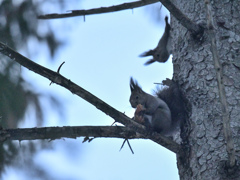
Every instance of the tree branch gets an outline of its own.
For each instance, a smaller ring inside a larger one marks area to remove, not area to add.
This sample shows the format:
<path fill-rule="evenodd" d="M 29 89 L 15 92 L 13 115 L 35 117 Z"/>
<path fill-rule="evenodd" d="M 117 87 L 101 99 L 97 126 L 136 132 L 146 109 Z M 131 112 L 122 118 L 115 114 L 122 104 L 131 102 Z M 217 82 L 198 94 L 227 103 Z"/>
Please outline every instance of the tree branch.
<path fill-rule="evenodd" d="M 141 0 L 139 1 L 132 2 L 130 3 L 126 3 L 114 6 L 97 8 L 86 10 L 71 10 L 71 12 L 69 13 L 59 14 L 55 13 L 53 14 L 41 15 L 37 17 L 40 19 L 50 19 L 65 18 L 78 16 L 82 16 L 89 15 L 106 13 L 119 11 L 129 9 L 131 9 L 147 5 L 152 4 L 158 2 L 158 0 Z"/>
<path fill-rule="evenodd" d="M 76 139 L 78 137 L 110 137 L 115 138 L 132 139 L 136 139 L 140 138 L 145 139 L 145 137 L 140 135 L 140 134 L 133 131 L 130 131 L 128 128 L 120 126 L 76 126 L 72 127 L 66 126 L 64 127 L 54 127 L 32 128 L 10 129 L 8 129 L 0 130 L 0 141 L 11 140 L 20 140 L 18 141 L 27 140 L 48 139 L 52 140 L 56 139 L 67 138 L 72 138 Z"/>
<path fill-rule="evenodd" d="M 172 0 L 159 0 L 169 11 L 171 15 L 172 15 L 186 28 L 191 32 L 193 36 L 200 38 L 203 33 L 203 28 L 199 25 L 194 23 L 177 8 L 171 1 Z"/>
<path fill-rule="evenodd" d="M 124 114 L 118 111 L 100 99 L 89 92 L 85 90 L 76 84 L 67 79 L 58 73 L 44 67 L 36 63 L 16 52 L 15 51 L 4 44 L 0 42 L 0 53 L 1 53 L 7 56 L 18 63 L 32 71 L 42 76 L 47 78 L 54 83 L 64 87 L 73 93 L 77 95 L 93 105 L 98 109 L 105 113 L 111 117 L 117 122 L 121 123 L 127 127 L 131 130 L 135 131 L 143 135 L 147 138 L 159 144 L 176 153 L 180 151 L 180 145 L 173 141 L 157 133 L 149 133 L 144 126 L 141 125 L 132 120 Z"/>
<path fill-rule="evenodd" d="M 205 2 L 207 13 L 207 24 L 209 31 L 209 36 L 211 40 L 211 48 L 214 64 L 214 65 L 216 72 L 218 85 L 219 93 L 219 97 L 221 105 L 222 111 L 223 124 L 223 128 L 225 139 L 227 146 L 227 150 L 229 161 L 230 168 L 234 166 L 236 161 L 235 156 L 235 151 L 234 146 L 231 129 L 230 128 L 230 118 L 226 96 L 225 87 L 224 88 L 223 77 L 223 72 L 218 53 L 217 49 L 216 40 L 215 30 L 213 22 L 213 17 L 211 12 L 211 8 L 210 4 L 208 0 L 205 0 Z"/>
<path fill-rule="evenodd" d="M 125 3 L 118 5 L 114 6 L 97 8 L 85 10 L 73 10 L 72 9 L 70 13 L 57 14 L 57 13 L 43 15 L 39 15 L 38 18 L 41 19 L 52 19 L 65 18 L 79 16 L 84 16 L 89 15 L 106 13 L 113 12 L 141 7 L 147 5 L 155 3 L 159 1 L 163 4 L 178 21 L 194 35 L 194 36 L 200 38 L 203 33 L 203 28 L 199 25 L 194 23 L 187 17 L 169 0 L 139 0 L 141 1 L 137 1 L 129 3 Z"/>

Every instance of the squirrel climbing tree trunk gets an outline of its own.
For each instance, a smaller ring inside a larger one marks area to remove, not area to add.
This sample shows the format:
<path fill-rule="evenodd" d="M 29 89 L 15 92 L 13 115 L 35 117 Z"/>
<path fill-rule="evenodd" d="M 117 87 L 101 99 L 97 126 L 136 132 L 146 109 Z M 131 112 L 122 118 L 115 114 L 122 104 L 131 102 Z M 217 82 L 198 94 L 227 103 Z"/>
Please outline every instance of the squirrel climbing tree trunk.
<path fill-rule="evenodd" d="M 182 140 L 181 144 L 175 142 L 171 139 L 157 133 L 150 133 L 143 125 L 141 115 L 139 119 L 140 123 L 134 121 L 123 113 L 118 111 L 100 99 L 59 73 L 61 67 L 55 72 L 34 62 L 18 53 L 4 44 L 0 42 L 0 53 L 7 56 L 21 65 L 38 74 L 49 79 L 53 83 L 57 84 L 67 89 L 71 92 L 86 100 L 100 110 L 114 119 L 114 123 L 118 122 L 125 125 L 121 127 L 105 126 L 90 127 L 92 126 L 68 127 L 55 127 L 16 129 L 1 129 L 0 143 L 2 143 L 7 140 L 20 140 L 49 139 L 53 140 L 65 137 L 71 138 L 84 137 L 84 142 L 94 139 L 88 137 L 116 137 L 124 139 L 124 143 L 130 139 L 149 139 L 165 147 L 177 155 L 177 162 L 180 178 L 185 180 L 194 179 L 204 180 L 211 179 L 239 179 L 240 175 L 239 161 L 240 151 L 240 142 L 239 138 L 240 128 L 240 57 L 240 0 L 204 0 L 200 1 L 168 0 L 159 0 L 170 11 L 171 19 L 171 32 L 173 63 L 173 79 L 177 84 L 186 99 L 187 105 L 187 117 L 181 129 L 181 136 Z M 104 13 L 139 7 L 157 2 L 157 0 L 143 0 L 105 8 L 96 8 L 88 10 L 75 10 L 62 14 L 55 13 L 46 15 L 39 16 L 40 19 L 53 19 Z M 132 83 L 132 91 L 137 84 Z M 159 107 L 169 111 L 164 105 Z M 138 106 L 139 100 L 135 105 L 131 103 L 133 107 Z M 158 105 L 164 104 L 157 101 Z M 140 98 L 136 95 L 136 99 Z"/>
<path fill-rule="evenodd" d="M 190 31 L 183 27 L 175 17 L 171 15 L 171 21 L 173 44 L 173 64 L 174 72 L 173 79 L 178 81 L 186 96 L 191 106 L 191 112 L 189 112 L 188 127 L 185 133 L 187 133 L 186 143 L 181 145 L 188 150 L 183 154 L 177 154 L 177 162 L 179 171 L 180 179 L 238 179 L 240 176 L 239 166 L 240 145 L 239 138 L 240 116 L 240 51 L 240 0 L 226 1 L 194 1 L 174 0 L 173 3 L 192 21 L 204 27 L 204 35 L 199 39 L 191 35 Z"/>

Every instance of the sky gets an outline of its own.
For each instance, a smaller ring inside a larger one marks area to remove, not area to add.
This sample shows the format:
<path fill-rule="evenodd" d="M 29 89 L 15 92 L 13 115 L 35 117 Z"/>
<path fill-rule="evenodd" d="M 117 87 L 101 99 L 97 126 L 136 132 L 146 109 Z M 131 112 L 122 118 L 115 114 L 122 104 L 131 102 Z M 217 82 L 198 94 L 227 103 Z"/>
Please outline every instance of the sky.
<path fill-rule="evenodd" d="M 36 48 L 37 53 L 33 60 L 42 65 L 48 68 L 56 71 L 59 65 L 65 60 L 65 64 L 61 67 L 61 74 L 72 81 L 101 99 L 116 109 L 124 113 L 130 117 L 133 117 L 134 110 L 129 104 L 130 91 L 129 82 L 131 77 L 135 78 L 145 91 L 151 94 L 156 87 L 153 83 L 158 83 L 167 78 L 172 78 L 172 64 L 171 60 L 164 64 L 157 63 L 147 66 L 142 65 L 151 57 L 141 58 L 138 56 L 145 51 L 155 48 L 164 30 L 164 17 L 169 13 L 163 8 L 161 9 L 162 13 L 161 22 L 154 21 L 150 12 L 152 5 L 147 7 L 104 14 L 86 16 L 84 21 L 83 17 L 78 17 L 54 20 L 50 20 L 52 27 L 56 29 L 56 33 L 58 37 L 66 41 L 66 45 L 59 49 L 53 61 L 49 61 L 49 56 L 46 49 L 40 49 Z M 176 163 L 176 158 L 175 154 L 155 143 L 149 140 L 129 140 L 134 152 L 133 155 L 126 144 L 120 152 L 119 150 L 124 140 L 113 138 L 98 138 L 89 143 L 82 143 L 83 138 L 71 139 L 54 140 L 52 149 L 43 150 L 37 153 L 34 158 L 34 163 L 48 172 L 52 179 L 66 180 L 113 180 L 132 179 L 144 180 L 149 179 L 153 180 L 166 179 L 175 180 L 179 179 Z M 50 81 L 26 69 L 23 69 L 23 75 L 31 82 L 35 82 L 34 87 L 40 92 L 47 92 L 55 95 L 61 101 L 65 111 L 60 115 L 51 109 L 50 105 L 46 104 L 46 114 L 44 126 L 52 126 L 111 125 L 114 120 L 77 96 L 72 94 L 67 90 L 55 84 L 49 86 Z M 63 11 L 78 9 L 86 9 L 105 6 L 109 6 L 123 2 L 121 1 L 100 1 L 89 0 L 83 1 L 79 7 L 68 4 Z M 36 177 L 28 177 L 23 173 L 9 166 L 4 176 L 4 180 L 39 179 Z M 21 127 L 34 127 L 37 125 L 32 120 L 33 116 L 30 110 L 29 110 Z M 53 10 L 55 8 L 50 6 L 45 8 L 45 13 L 60 13 Z M 24 157 L 22 160 L 24 165 Z"/>

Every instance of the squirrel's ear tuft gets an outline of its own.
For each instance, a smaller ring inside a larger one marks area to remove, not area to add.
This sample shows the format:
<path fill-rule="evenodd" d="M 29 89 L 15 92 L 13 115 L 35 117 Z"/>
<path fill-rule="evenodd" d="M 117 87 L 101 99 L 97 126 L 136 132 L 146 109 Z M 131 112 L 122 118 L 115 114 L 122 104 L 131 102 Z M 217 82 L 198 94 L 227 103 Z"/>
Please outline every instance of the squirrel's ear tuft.
<path fill-rule="evenodd" d="M 133 78 L 131 76 L 130 81 L 130 86 L 131 92 L 133 92 L 135 88 L 135 86 Z"/>
<path fill-rule="evenodd" d="M 153 63 L 156 62 L 155 59 L 151 59 L 149 60 L 145 63 L 144 64 L 145 66 Z"/>
<path fill-rule="evenodd" d="M 142 92 L 142 90 L 140 86 L 138 84 L 136 80 L 135 82 L 131 76 L 130 81 L 130 86 L 131 92 L 136 91 Z"/>
<path fill-rule="evenodd" d="M 150 50 L 143 53 L 138 56 L 140 57 L 152 56 L 151 55 L 153 56 L 156 51 L 155 48 L 154 50 Z"/>

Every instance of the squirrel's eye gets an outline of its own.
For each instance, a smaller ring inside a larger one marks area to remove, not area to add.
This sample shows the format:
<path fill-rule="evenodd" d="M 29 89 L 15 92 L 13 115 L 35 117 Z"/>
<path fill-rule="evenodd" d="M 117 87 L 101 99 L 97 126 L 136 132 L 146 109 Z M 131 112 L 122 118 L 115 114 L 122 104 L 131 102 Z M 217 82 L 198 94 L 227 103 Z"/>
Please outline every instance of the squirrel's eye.
<path fill-rule="evenodd" d="M 140 97 L 136 96 L 136 100 L 137 99 Z"/>

